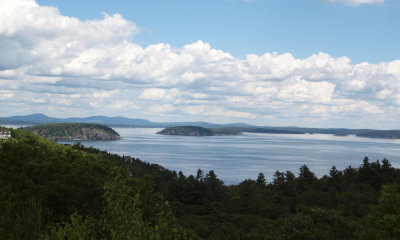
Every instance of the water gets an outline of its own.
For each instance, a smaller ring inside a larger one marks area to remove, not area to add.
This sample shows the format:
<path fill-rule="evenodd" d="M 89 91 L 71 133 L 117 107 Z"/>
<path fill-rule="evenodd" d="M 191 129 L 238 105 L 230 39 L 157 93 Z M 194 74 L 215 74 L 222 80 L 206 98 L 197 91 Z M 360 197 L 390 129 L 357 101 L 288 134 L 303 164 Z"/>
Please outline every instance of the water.
<path fill-rule="evenodd" d="M 282 171 L 289 170 L 297 174 L 299 167 L 305 164 L 319 177 L 329 173 L 332 165 L 342 170 L 350 165 L 354 167 L 360 166 L 364 157 L 368 156 L 371 162 L 388 158 L 394 167 L 400 167 L 400 140 L 396 140 L 361 138 L 354 136 L 343 137 L 321 134 L 306 135 L 245 133 L 238 136 L 221 136 L 199 137 L 162 135 L 154 134 L 162 129 L 148 128 L 113 128 L 120 134 L 123 139 L 118 141 L 91 141 L 81 142 L 86 146 L 90 146 L 121 155 L 129 155 L 151 163 L 156 163 L 172 170 L 181 171 L 186 175 L 195 174 L 199 168 L 205 171 L 214 170 L 219 178 L 227 184 L 236 184 L 248 178 L 255 179 L 259 172 L 263 172 L 269 181 L 273 179 L 273 175 L 277 170 Z M 72 142 L 60 142 L 70 144 Z"/>
<path fill-rule="evenodd" d="M 0 124 L 0 126 L 8 128 L 12 128 L 17 129 L 22 127 L 31 126 L 29 125 L 16 125 L 4 124 Z"/>

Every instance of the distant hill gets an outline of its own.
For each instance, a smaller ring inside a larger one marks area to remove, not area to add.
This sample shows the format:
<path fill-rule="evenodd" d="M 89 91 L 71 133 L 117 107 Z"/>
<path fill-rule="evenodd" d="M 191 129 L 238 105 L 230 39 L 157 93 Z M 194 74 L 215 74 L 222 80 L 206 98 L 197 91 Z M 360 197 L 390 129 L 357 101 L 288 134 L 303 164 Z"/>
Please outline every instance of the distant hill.
<path fill-rule="evenodd" d="M 167 135 L 171 135 L 192 136 L 206 136 L 225 135 L 238 135 L 242 133 L 234 129 L 217 129 L 207 128 L 195 126 L 177 126 L 175 127 L 169 127 L 160 131 L 156 133 L 158 134 Z"/>
<path fill-rule="evenodd" d="M 106 125 L 111 126 L 118 126 L 147 127 L 156 125 L 158 124 L 147 120 L 141 119 L 131 119 L 123 117 L 117 117 L 95 116 L 80 118 L 75 117 L 73 118 L 55 118 L 49 117 L 43 114 L 31 114 L 33 115 L 6 117 L 0 118 L 0 123 L 5 124 L 15 124 L 30 125 L 52 123 L 93 123 Z"/>
<path fill-rule="evenodd" d="M 64 120 L 67 122 L 73 122 L 90 123 L 94 123 L 106 125 L 111 126 L 122 126 L 147 127 L 159 124 L 148 120 L 140 119 L 131 119 L 124 117 L 117 117 L 95 116 L 90 116 L 92 117 L 80 118 L 68 118 Z"/>
<path fill-rule="evenodd" d="M 120 139 L 120 135 L 112 129 L 106 126 L 97 124 L 79 123 L 56 123 L 54 124 L 49 124 L 37 125 L 24 128 L 24 130 L 41 136 L 51 140 L 84 140 L 116 140 Z"/>
<path fill-rule="evenodd" d="M 197 126 L 209 128 L 241 127 L 252 127 L 252 125 L 242 123 L 222 124 L 216 124 L 205 122 L 153 122 L 148 120 L 142 119 L 134 119 L 123 117 L 94 116 L 82 118 L 75 117 L 71 118 L 55 118 L 49 117 L 43 114 L 31 114 L 33 115 L 4 117 L 0 117 L 0 124 L 9 124 L 32 125 L 52 123 L 93 123 L 105 125 L 111 127 L 127 127 L 150 128 L 163 128 L 177 126 Z"/>
<path fill-rule="evenodd" d="M 51 123 L 58 122 L 53 118 L 49 117 L 43 114 L 31 114 L 33 115 L 22 116 L 18 116 L 6 117 L 0 118 L 0 123 L 3 124 L 20 124 L 24 125 L 35 124 L 42 123 L 40 124 L 47 123 Z"/>

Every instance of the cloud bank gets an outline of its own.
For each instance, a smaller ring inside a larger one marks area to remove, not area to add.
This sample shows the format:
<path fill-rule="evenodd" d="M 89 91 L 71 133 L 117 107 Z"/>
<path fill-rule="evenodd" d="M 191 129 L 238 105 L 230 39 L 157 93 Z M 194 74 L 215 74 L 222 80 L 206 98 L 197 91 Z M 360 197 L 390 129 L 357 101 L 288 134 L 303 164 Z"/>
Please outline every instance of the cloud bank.
<path fill-rule="evenodd" d="M 100 19 L 83 21 L 78 19 L 61 15 L 56 8 L 40 6 L 33 0 L 3 0 L 0 12 L 0 99 L 2 116 L 6 116 L 41 112 L 55 117 L 99 115 L 138 117 L 161 121 L 180 121 L 203 120 L 218 122 L 246 122 L 267 125 L 284 125 L 393 128 L 400 127 L 400 60 L 375 64 L 364 63 L 354 64 L 346 57 L 335 58 L 325 53 L 318 53 L 303 59 L 296 58 L 290 53 L 267 53 L 260 55 L 249 54 L 243 59 L 235 58 L 228 53 L 211 47 L 207 42 L 199 41 L 188 44 L 181 48 L 175 48 L 164 42 L 144 47 L 134 42 L 134 37 L 141 31 L 136 25 L 117 14 L 111 16 L 106 14 Z"/>

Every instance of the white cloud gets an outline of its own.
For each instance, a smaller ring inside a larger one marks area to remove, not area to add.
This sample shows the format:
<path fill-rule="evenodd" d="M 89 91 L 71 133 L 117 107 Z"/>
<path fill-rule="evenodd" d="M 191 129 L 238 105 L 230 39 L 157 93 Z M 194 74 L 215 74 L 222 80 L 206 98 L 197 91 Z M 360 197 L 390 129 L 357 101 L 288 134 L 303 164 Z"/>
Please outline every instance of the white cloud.
<path fill-rule="evenodd" d="M 332 112 L 337 113 L 342 113 L 361 114 L 359 113 L 379 114 L 383 113 L 379 106 L 373 105 L 367 102 L 363 101 L 342 100 L 342 104 L 338 105 L 332 107 Z"/>
<path fill-rule="evenodd" d="M 46 101 L 46 100 L 42 98 L 38 98 L 36 99 L 32 99 L 32 102 L 35 103 L 45 103 Z"/>
<path fill-rule="evenodd" d="M 161 114 L 173 112 L 176 108 L 171 104 L 164 104 L 162 105 L 154 105 L 148 108 L 148 110 L 150 113 L 154 113 L 158 114 L 163 113 Z"/>
<path fill-rule="evenodd" d="M 117 110 L 124 109 L 122 110 L 133 109 L 137 109 L 141 108 L 134 103 L 136 102 L 125 100 L 115 100 L 117 101 L 113 101 L 108 107 L 114 109 L 119 109 Z"/>
<path fill-rule="evenodd" d="M 0 91 L 0 100 L 4 100 L 13 98 L 15 94 L 11 92 L 5 91 Z"/>
<path fill-rule="evenodd" d="M 184 109 L 184 112 L 191 115 L 199 115 L 204 117 L 211 116 L 216 116 L 232 118 L 245 118 L 249 119 L 256 118 L 256 115 L 248 112 L 234 111 L 227 110 L 219 107 L 204 105 L 197 105 L 195 106 L 189 106 Z"/>
<path fill-rule="evenodd" d="M 184 72 L 181 76 L 182 81 L 193 82 L 199 79 L 204 79 L 207 75 L 205 73 L 201 72 L 193 73 L 195 72 L 186 71 L 188 72 Z"/>
<path fill-rule="evenodd" d="M 190 119 L 232 122 L 240 120 L 264 124 L 293 125 L 312 116 L 327 119 L 327 124 L 341 118 L 340 124 L 353 124 L 354 114 L 376 121 L 377 127 L 384 122 L 380 116 L 385 115 L 392 125 L 400 127 L 397 110 L 400 105 L 400 60 L 375 64 L 366 63 L 354 64 L 346 57 L 335 58 L 325 53 L 318 53 L 303 59 L 296 58 L 290 53 L 267 53 L 260 55 L 249 54 L 244 59 L 236 58 L 226 52 L 212 48 L 207 42 L 197 41 L 177 49 L 164 42 L 143 47 L 131 41 L 140 30 L 136 25 L 117 14 L 110 16 L 106 14 L 102 19 L 82 21 L 78 19 L 64 16 L 55 8 L 39 6 L 34 0 L 2 0 L 0 11 L 0 86 L 0 98 L 3 106 L 9 106 L 7 114 L 42 112 L 51 115 L 73 114 L 88 115 L 120 115 L 147 118 L 163 121 L 163 115 L 174 114 L 182 120 Z M 349 4 L 376 3 L 380 1 L 345 1 Z"/>
<path fill-rule="evenodd" d="M 333 83 L 325 82 L 311 82 L 303 80 L 297 79 L 295 80 L 289 80 L 283 83 L 280 91 L 276 96 L 283 101 L 302 102 L 321 103 L 330 103 L 331 101 L 335 86 Z"/>
<path fill-rule="evenodd" d="M 385 0 L 324 0 L 324 1 L 333 3 L 338 2 L 343 3 L 349 5 L 353 5 L 355 6 L 363 4 L 380 4 L 385 2 Z"/>
<path fill-rule="evenodd" d="M 152 88 L 151 89 L 147 89 L 143 91 L 141 95 L 139 97 L 140 99 L 149 100 L 162 100 L 164 98 L 165 94 L 166 91 L 164 89 Z"/>
<path fill-rule="evenodd" d="M 93 92 L 92 97 L 96 99 L 104 99 L 109 98 L 119 93 L 119 90 L 114 90 L 112 91 L 99 91 Z"/>

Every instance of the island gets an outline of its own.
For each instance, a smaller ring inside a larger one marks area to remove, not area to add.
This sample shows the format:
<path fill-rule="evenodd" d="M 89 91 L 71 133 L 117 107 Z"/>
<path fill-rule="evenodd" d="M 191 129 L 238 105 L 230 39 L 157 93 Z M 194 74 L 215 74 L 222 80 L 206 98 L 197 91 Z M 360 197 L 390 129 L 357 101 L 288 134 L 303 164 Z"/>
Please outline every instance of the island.
<path fill-rule="evenodd" d="M 356 133 L 356 136 L 360 137 L 375 138 L 394 139 L 400 139 L 400 130 L 371 130 L 369 131 L 365 131 Z"/>
<path fill-rule="evenodd" d="M 335 134 L 333 135 L 335 136 L 342 137 L 346 137 L 350 134 L 344 133 L 337 133 Z"/>
<path fill-rule="evenodd" d="M 176 126 L 174 127 L 170 127 L 166 128 L 161 131 L 157 132 L 157 134 L 168 135 L 192 136 L 207 136 L 226 135 L 239 135 L 243 133 L 234 129 L 228 128 L 214 129 L 216 128 L 207 128 L 195 126 Z"/>
<path fill-rule="evenodd" d="M 62 140 L 85 141 L 90 140 L 94 141 L 103 140 L 117 140 L 121 139 L 120 135 L 113 129 L 103 125 L 98 124 L 82 123 L 57 123 L 53 124 L 49 124 L 37 125 L 24 128 L 24 130 L 41 136 L 47 139 L 55 141 Z"/>

